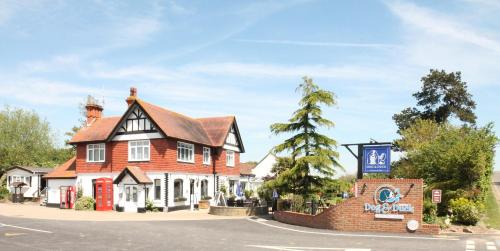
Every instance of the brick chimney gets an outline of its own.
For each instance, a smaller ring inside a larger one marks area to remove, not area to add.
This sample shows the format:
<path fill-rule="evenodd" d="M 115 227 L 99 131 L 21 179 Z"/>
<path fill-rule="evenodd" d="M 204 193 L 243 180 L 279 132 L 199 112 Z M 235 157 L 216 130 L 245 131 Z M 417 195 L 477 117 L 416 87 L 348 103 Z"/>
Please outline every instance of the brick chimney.
<path fill-rule="evenodd" d="M 94 122 L 102 117 L 103 106 L 99 105 L 96 99 L 89 95 L 87 99 L 87 104 L 85 105 L 86 111 L 86 115 L 87 119 L 86 122 L 87 126 L 89 126 Z"/>
<path fill-rule="evenodd" d="M 130 95 L 131 96 L 127 97 L 126 101 L 129 107 L 137 98 L 137 88 L 133 87 L 131 87 L 130 90 Z"/>

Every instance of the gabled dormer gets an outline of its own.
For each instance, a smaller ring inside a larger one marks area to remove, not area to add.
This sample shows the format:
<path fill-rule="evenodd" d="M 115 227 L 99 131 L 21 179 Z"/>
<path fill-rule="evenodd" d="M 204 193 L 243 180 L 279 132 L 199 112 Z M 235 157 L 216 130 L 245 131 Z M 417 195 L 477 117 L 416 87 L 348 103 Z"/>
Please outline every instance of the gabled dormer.
<path fill-rule="evenodd" d="M 243 152 L 242 149 L 241 139 L 239 135 L 239 133 L 235 124 L 236 123 L 233 123 L 230 128 L 227 134 L 223 147 L 225 149 L 234 151 L 239 152 Z"/>
<path fill-rule="evenodd" d="M 133 108 L 130 110 L 128 115 L 125 120 L 123 120 L 116 133 L 118 135 L 138 133 L 158 133 L 158 131 L 150 119 L 140 107 L 136 103 Z"/>
<path fill-rule="evenodd" d="M 164 138 L 163 134 L 160 131 L 155 123 L 150 117 L 137 102 L 132 102 L 130 106 L 126 113 L 122 117 L 117 125 L 114 130 L 110 137 L 112 141 L 128 140 L 151 139 L 160 138 Z"/>

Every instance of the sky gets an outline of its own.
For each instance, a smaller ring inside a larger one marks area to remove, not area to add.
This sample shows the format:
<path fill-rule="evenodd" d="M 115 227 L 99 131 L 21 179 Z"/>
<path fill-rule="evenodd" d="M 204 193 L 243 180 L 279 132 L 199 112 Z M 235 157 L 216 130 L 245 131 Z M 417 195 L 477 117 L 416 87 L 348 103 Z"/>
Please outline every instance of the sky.
<path fill-rule="evenodd" d="M 140 99 L 195 118 L 230 115 L 236 116 L 246 152 L 242 156 L 242 161 L 259 160 L 285 137 L 272 135 L 268 127 L 274 122 L 285 122 L 298 107 L 299 94 L 295 90 L 304 75 L 310 76 L 319 86 L 336 93 L 338 106 L 324 108 L 325 117 L 335 122 L 336 127 L 322 132 L 337 140 L 339 144 L 367 142 L 371 139 L 379 141 L 391 141 L 399 137 L 392 116 L 407 107 L 416 105 L 411 94 L 418 91 L 421 85 L 420 80 L 431 68 L 462 72 L 462 77 L 477 104 L 476 112 L 480 127 L 494 121 L 497 135 L 500 122 L 499 101 L 500 89 L 500 2 L 493 0 L 394 1 L 390 0 L 358 1 L 301 0 L 283 1 L 87 1 L 44 0 L 34 1 L 0 0 L 0 104 L 33 110 L 49 122 L 60 146 L 65 138 L 64 134 L 82 118 L 78 107 L 89 94 L 104 101 L 104 116 L 121 115 L 127 108 L 125 101 L 131 86 L 137 87 Z M 356 170 L 356 160 L 347 150 L 339 146 L 340 162 L 349 174 Z M 495 168 L 500 171 L 500 158 L 496 157 Z"/>

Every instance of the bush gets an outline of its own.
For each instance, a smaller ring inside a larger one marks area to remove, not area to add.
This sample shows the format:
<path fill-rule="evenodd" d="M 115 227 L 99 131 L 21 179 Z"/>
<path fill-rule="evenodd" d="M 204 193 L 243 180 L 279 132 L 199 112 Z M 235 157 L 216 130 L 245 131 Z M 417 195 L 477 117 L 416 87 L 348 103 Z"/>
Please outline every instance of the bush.
<path fill-rule="evenodd" d="M 245 198 L 250 199 L 251 198 L 253 194 L 253 190 L 245 190 L 244 192 Z"/>
<path fill-rule="evenodd" d="M 345 200 L 341 197 L 332 197 L 334 198 L 325 201 L 327 206 L 332 206 L 337 204 Z"/>
<path fill-rule="evenodd" d="M 423 208 L 424 206 L 423 213 L 423 221 L 430 224 L 435 223 L 437 218 L 437 205 L 431 201 L 426 199 L 424 202 Z"/>
<path fill-rule="evenodd" d="M 305 208 L 305 202 L 304 198 L 300 195 L 292 195 L 290 199 L 291 207 L 292 211 L 299 212 L 304 212 Z"/>
<path fill-rule="evenodd" d="M 146 211 L 154 212 L 158 212 L 159 211 L 158 208 L 155 207 L 153 202 L 151 200 L 147 200 L 145 206 Z"/>
<path fill-rule="evenodd" d="M 221 185 L 219 189 L 219 191 L 223 193 L 225 195 L 227 195 L 227 190 L 225 186 L 226 185 Z"/>
<path fill-rule="evenodd" d="M 453 214 L 452 219 L 453 222 L 468 225 L 475 225 L 479 221 L 480 217 L 480 213 L 475 203 L 465 198 L 454 199 L 450 200 L 449 205 L 450 209 L 451 209 Z"/>
<path fill-rule="evenodd" d="M 204 195 L 206 196 L 202 196 L 201 200 L 209 200 L 213 198 L 210 196 Z"/>
<path fill-rule="evenodd" d="M 75 210 L 81 210 L 90 211 L 94 210 L 95 201 L 93 198 L 86 196 L 84 196 L 80 198 L 75 202 Z"/>
<path fill-rule="evenodd" d="M 6 187 L 2 186 L 1 188 L 0 186 L 0 200 L 8 199 L 10 193 L 8 189 Z"/>

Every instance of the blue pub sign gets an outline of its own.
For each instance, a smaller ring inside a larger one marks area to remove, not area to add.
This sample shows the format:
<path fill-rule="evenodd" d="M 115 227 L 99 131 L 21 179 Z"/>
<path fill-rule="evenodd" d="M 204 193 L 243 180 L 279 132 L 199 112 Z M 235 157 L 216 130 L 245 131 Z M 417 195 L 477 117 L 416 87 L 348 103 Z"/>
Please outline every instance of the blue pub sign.
<path fill-rule="evenodd" d="M 363 173 L 390 173 L 390 162 L 391 146 L 389 145 L 379 145 L 375 146 L 363 146 L 363 163 L 362 167 L 363 169 Z"/>

